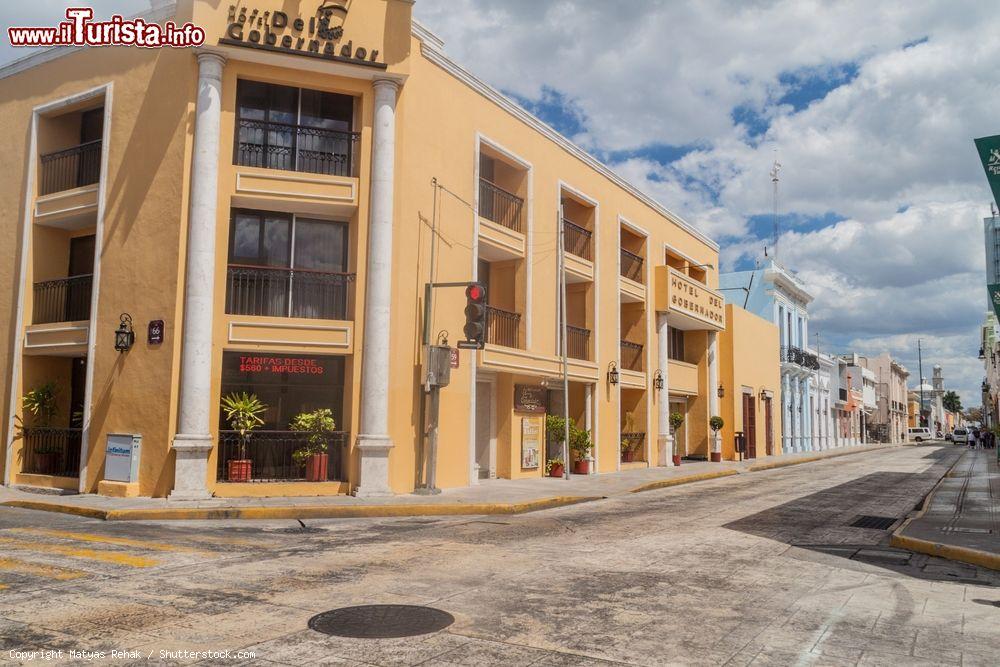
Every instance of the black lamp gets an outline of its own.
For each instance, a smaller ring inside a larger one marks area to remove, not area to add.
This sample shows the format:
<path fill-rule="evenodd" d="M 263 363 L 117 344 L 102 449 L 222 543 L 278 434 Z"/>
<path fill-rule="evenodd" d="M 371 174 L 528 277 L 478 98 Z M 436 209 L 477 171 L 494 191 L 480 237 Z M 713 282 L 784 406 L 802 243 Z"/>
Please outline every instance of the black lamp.
<path fill-rule="evenodd" d="M 720 383 L 717 390 L 717 394 L 719 398 L 724 398 L 725 394 L 724 386 Z"/>
<path fill-rule="evenodd" d="M 608 378 L 609 383 L 613 385 L 617 385 L 619 381 L 619 374 L 616 362 L 612 361 L 609 365 Z"/>
<path fill-rule="evenodd" d="M 762 403 L 767 397 L 767 390 L 763 388 L 760 391 L 759 395 L 759 399 Z"/>
<path fill-rule="evenodd" d="M 662 373 L 658 368 L 654 375 L 653 382 L 653 386 L 654 390 L 662 390 L 664 387 L 664 381 Z"/>
<path fill-rule="evenodd" d="M 119 326 L 115 332 L 115 349 L 121 353 L 127 352 L 134 345 L 135 335 L 132 326 L 132 317 L 127 313 L 120 314 L 120 322 Z"/>

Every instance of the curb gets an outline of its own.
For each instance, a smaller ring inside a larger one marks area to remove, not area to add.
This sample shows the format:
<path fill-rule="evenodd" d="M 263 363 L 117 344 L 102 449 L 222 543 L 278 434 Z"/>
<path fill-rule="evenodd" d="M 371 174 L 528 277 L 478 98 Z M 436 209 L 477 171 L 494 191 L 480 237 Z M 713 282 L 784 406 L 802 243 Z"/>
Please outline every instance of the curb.
<path fill-rule="evenodd" d="M 886 445 L 851 451 L 836 452 L 821 456 L 811 456 L 788 460 L 781 460 L 773 462 L 758 464 L 753 465 L 747 468 L 747 472 L 757 472 L 826 460 L 837 458 L 844 456 L 873 452 L 902 446 L 904 445 Z"/>
<path fill-rule="evenodd" d="M 60 513 L 110 521 L 201 520 L 254 519 L 298 519 L 359 518 L 433 516 L 468 515 L 513 515 L 601 500 L 604 496 L 570 496 L 566 497 L 554 497 L 519 503 L 489 503 L 471 504 L 463 503 L 395 505 L 271 507 L 219 508 L 162 508 L 105 510 L 69 505 L 29 501 L 11 501 L 0 503 L 3 506 Z"/>
<path fill-rule="evenodd" d="M 656 481 L 645 484 L 630 490 L 626 493 L 638 493 L 690 483 L 725 477 L 732 476 L 740 473 L 734 469 L 725 469 L 722 470 Z"/>
<path fill-rule="evenodd" d="M 1000 570 L 1000 554 L 907 536 L 903 534 L 911 522 L 922 517 L 928 511 L 932 499 L 945 480 L 950 477 L 953 470 L 961 460 L 961 455 L 949 468 L 939 481 L 925 498 L 916 516 L 907 518 L 892 534 L 890 538 L 891 546 L 923 554 L 966 563 L 993 570 Z"/>

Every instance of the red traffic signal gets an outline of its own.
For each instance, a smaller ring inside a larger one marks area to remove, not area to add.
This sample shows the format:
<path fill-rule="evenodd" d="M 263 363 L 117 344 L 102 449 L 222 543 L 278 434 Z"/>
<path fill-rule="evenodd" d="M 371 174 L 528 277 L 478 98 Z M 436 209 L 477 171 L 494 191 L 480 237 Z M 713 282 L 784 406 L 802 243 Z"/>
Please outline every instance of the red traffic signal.
<path fill-rule="evenodd" d="M 476 303 L 482 303 L 485 301 L 486 293 L 485 287 L 483 285 L 476 283 L 470 283 L 466 289 L 466 296 L 469 301 Z"/>
<path fill-rule="evenodd" d="M 480 349 L 484 346 L 486 329 L 486 288 L 480 283 L 470 283 L 466 289 L 467 304 L 465 310 L 466 321 L 463 329 L 466 339 L 466 347 L 474 347 Z"/>

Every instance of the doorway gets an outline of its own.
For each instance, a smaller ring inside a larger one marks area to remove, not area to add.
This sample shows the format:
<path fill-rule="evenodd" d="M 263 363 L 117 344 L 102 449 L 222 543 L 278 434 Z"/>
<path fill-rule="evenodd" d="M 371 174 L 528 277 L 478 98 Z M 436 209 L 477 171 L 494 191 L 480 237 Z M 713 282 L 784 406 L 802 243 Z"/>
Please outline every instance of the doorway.
<path fill-rule="evenodd" d="M 674 443 L 674 453 L 668 452 L 668 456 L 675 454 L 686 457 L 688 453 L 687 446 L 687 403 L 686 399 L 676 400 L 672 398 L 669 402 L 669 413 L 677 412 L 684 416 L 685 420 L 677 430 L 673 433 Z"/>
<path fill-rule="evenodd" d="M 769 456 L 773 455 L 773 416 L 772 399 L 770 396 L 766 396 L 763 400 L 764 404 L 765 420 L 765 437 L 766 455 Z"/>
<path fill-rule="evenodd" d="M 71 368 L 70 395 L 70 413 L 69 424 L 70 428 L 82 428 L 83 424 L 85 394 L 86 392 L 86 378 L 87 358 L 73 358 Z"/>
<path fill-rule="evenodd" d="M 476 381 L 475 440 L 475 459 L 477 471 L 477 478 L 481 480 L 495 477 L 495 422 L 494 387 L 493 383 L 486 381 Z"/>
<path fill-rule="evenodd" d="M 743 428 L 746 440 L 746 458 L 756 458 L 756 418 L 755 411 L 756 403 L 754 395 L 751 393 L 743 392 Z"/>

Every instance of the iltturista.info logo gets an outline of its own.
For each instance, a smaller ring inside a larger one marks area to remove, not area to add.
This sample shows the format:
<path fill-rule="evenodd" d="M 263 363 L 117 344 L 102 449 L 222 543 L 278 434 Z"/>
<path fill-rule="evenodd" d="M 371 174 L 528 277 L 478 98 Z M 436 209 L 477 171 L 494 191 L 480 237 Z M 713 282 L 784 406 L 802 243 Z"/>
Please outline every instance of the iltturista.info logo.
<path fill-rule="evenodd" d="M 67 19 L 56 26 L 42 27 L 23 27 L 12 26 L 7 29 L 10 45 L 17 47 L 59 46 L 109 46 L 120 45 L 147 48 L 173 47 L 178 48 L 203 45 L 205 39 L 205 30 L 189 22 L 179 27 L 171 21 L 160 24 L 145 21 L 141 18 L 128 19 L 116 14 L 106 21 L 93 21 L 94 10 L 87 7 L 73 7 L 66 10 L 65 15 Z"/>

